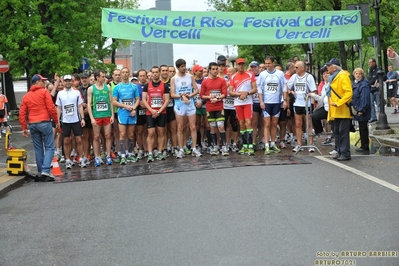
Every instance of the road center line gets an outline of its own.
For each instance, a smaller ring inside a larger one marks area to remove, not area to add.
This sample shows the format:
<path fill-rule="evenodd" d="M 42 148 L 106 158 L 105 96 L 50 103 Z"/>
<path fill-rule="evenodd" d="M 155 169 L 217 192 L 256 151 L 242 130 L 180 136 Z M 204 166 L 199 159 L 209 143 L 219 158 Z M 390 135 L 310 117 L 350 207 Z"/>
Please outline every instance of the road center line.
<path fill-rule="evenodd" d="M 368 174 L 354 168 L 338 162 L 322 156 L 313 156 L 318 159 L 334 165 L 349 171 L 362 177 L 392 190 L 399 193 L 399 187 L 380 179 Z"/>

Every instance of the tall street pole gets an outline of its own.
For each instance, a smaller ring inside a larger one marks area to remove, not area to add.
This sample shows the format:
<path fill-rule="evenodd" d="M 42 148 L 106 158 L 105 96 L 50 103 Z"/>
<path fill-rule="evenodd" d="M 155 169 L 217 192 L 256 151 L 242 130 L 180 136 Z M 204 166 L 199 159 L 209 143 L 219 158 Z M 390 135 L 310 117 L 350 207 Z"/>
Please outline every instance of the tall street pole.
<path fill-rule="evenodd" d="M 374 0 L 374 6 L 376 18 L 376 25 L 377 45 L 378 65 L 379 69 L 377 72 L 378 80 L 380 95 L 380 110 L 379 117 L 376 128 L 378 130 L 390 129 L 385 112 L 384 103 L 385 105 L 384 88 L 384 79 L 383 81 L 384 72 L 382 69 L 381 45 L 380 28 L 380 13 L 379 15 L 380 8 L 380 4 L 383 0 Z"/>

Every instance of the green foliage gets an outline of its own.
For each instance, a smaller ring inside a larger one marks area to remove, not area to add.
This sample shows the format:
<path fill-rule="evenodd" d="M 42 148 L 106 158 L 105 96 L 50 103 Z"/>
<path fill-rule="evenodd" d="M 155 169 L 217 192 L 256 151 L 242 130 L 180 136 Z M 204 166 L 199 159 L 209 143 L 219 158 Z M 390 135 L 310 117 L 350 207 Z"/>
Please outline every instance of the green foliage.
<path fill-rule="evenodd" d="M 276 11 L 315 11 L 336 10 L 345 10 L 348 4 L 366 3 L 369 1 L 345 0 L 259 0 L 208 0 L 208 5 L 213 7 L 217 11 L 269 12 Z M 383 0 L 380 5 L 381 41 L 382 50 L 381 54 L 386 68 L 387 60 L 385 54 L 386 48 L 392 45 L 399 52 L 399 1 L 389 0 Z M 354 67 L 358 67 L 360 62 L 358 53 L 352 53 L 351 47 L 358 42 L 354 39 L 353 41 L 329 43 L 317 43 L 313 51 L 312 58 L 313 65 L 322 65 L 333 57 L 340 58 L 344 68 L 352 71 L 352 59 Z M 273 55 L 284 64 L 293 56 L 297 55 L 303 59 L 302 55 L 306 54 L 309 49 L 308 44 L 298 45 L 265 45 L 261 46 L 239 46 L 239 56 L 244 57 L 248 60 L 258 60 L 263 61 L 264 55 Z M 376 30 L 375 9 L 370 5 L 369 13 L 371 21 L 369 26 L 362 27 L 362 67 L 367 69 L 367 61 L 370 57 L 374 57 L 374 49 L 366 37 L 372 36 L 376 36 Z"/>
<path fill-rule="evenodd" d="M 60 74 L 71 73 L 76 71 L 83 57 L 88 57 L 92 66 L 108 68 L 106 66 L 97 62 L 101 60 L 108 56 L 121 42 L 117 40 L 110 47 L 102 48 L 106 39 L 101 34 L 101 7 L 128 8 L 138 8 L 137 0 L 121 0 L 117 1 L 105 0 L 82 1 L 70 0 L 9 0 L 0 2 L 0 40 L 0 52 L 10 64 L 10 71 L 15 76 L 21 76 L 25 71 L 29 77 L 35 73 L 41 73 L 45 75 L 49 75 L 56 72 Z"/>

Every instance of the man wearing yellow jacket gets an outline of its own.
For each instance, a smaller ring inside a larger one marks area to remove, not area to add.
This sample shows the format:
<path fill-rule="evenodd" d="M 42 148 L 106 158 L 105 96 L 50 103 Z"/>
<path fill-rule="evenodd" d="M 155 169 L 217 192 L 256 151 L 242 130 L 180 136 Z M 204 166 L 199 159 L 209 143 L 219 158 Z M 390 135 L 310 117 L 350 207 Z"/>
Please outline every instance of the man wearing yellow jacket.
<path fill-rule="evenodd" d="M 329 85 L 326 89 L 326 93 L 329 98 L 329 105 L 328 120 L 333 122 L 333 130 L 335 137 L 336 147 L 338 152 L 334 158 L 340 161 L 347 161 L 351 159 L 350 146 L 350 129 L 352 116 L 350 112 L 350 108 L 348 106 L 352 99 L 353 91 L 348 71 L 344 70 L 340 67 L 339 59 L 333 58 L 326 64 L 328 73 L 330 74 L 329 81 Z"/>

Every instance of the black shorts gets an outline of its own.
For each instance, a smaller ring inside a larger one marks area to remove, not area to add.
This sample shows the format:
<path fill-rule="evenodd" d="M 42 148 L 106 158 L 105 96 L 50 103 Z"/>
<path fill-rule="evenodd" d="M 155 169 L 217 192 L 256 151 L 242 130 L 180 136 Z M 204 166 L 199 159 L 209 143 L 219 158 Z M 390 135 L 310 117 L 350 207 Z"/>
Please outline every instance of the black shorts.
<path fill-rule="evenodd" d="M 68 137 L 71 135 L 71 131 L 73 131 L 75 137 L 76 136 L 82 136 L 82 129 L 80 121 L 75 123 L 63 123 L 62 128 L 62 136 L 64 137 Z"/>
<path fill-rule="evenodd" d="M 221 110 L 217 111 L 213 111 L 207 112 L 207 118 L 208 122 L 212 122 L 223 121 L 225 120 L 224 114 L 224 110 Z"/>
<path fill-rule="evenodd" d="M 260 103 L 253 103 L 253 112 L 256 113 L 262 114 L 262 110 L 260 106 Z"/>
<path fill-rule="evenodd" d="M 175 120 L 176 120 L 175 112 L 174 111 L 174 107 L 168 107 L 166 108 L 167 114 L 167 123 L 169 123 Z"/>
<path fill-rule="evenodd" d="M 294 110 L 295 114 L 302 115 L 306 115 L 306 109 L 307 108 L 303 107 L 294 106 Z M 311 112 L 311 110 L 315 109 L 313 107 L 313 103 L 310 108 L 309 106 L 308 109 L 308 114 L 312 113 Z"/>
<path fill-rule="evenodd" d="M 289 119 L 289 117 L 287 115 L 287 110 L 289 109 L 285 109 L 281 108 L 280 112 L 279 121 L 285 121 Z"/>
<path fill-rule="evenodd" d="M 85 124 L 84 128 L 92 129 L 92 125 L 91 120 L 89 115 L 85 115 L 84 120 L 85 118 Z"/>
<path fill-rule="evenodd" d="M 160 127 L 164 127 L 166 126 L 166 122 L 167 116 L 166 114 L 160 114 L 157 118 L 153 118 L 151 115 L 146 115 L 146 118 L 147 128 L 153 128 L 157 126 Z"/>
<path fill-rule="evenodd" d="M 225 128 L 227 128 L 227 124 L 229 120 L 233 132 L 238 132 L 238 120 L 236 116 L 236 110 L 224 109 L 225 123 Z"/>
<path fill-rule="evenodd" d="M 139 107 L 137 110 L 138 110 L 137 122 L 136 125 L 141 126 L 141 125 L 145 125 L 146 123 L 146 109 L 144 108 Z"/>
<path fill-rule="evenodd" d="M 398 89 L 388 89 L 387 92 L 387 97 L 390 98 L 396 98 L 397 90 Z"/>

